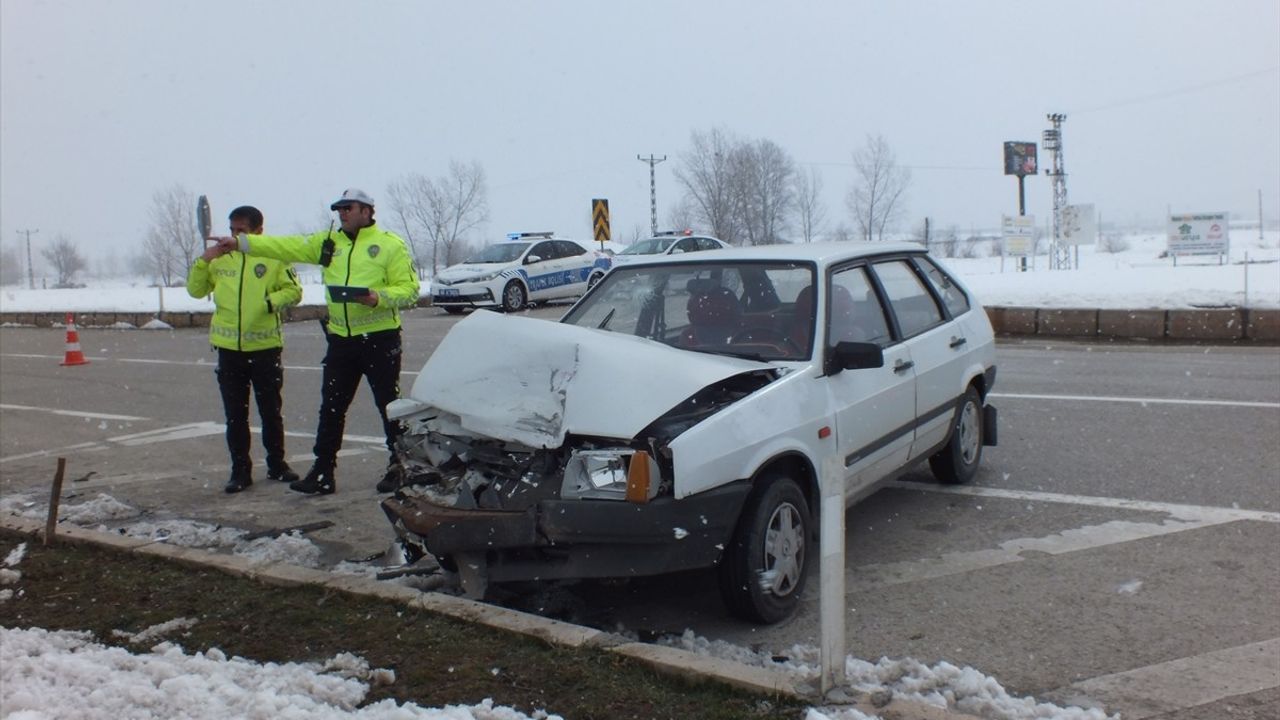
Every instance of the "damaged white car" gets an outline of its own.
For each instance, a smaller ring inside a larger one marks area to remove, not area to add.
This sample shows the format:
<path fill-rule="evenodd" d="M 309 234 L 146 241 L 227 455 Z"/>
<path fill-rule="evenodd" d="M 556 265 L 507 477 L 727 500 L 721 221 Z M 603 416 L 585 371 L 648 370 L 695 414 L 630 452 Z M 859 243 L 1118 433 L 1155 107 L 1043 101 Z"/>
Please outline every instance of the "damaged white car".
<path fill-rule="evenodd" d="M 849 503 L 924 459 L 943 482 L 966 482 L 978 469 L 983 446 L 996 444 L 996 411 L 985 402 L 996 376 L 992 327 L 979 303 L 917 245 L 834 243 L 733 248 L 616 267 L 557 322 L 480 311 L 454 326 L 422 369 L 409 395 L 387 409 L 407 426 L 401 453 L 426 488 L 406 487 L 382 504 L 410 558 L 428 554 L 458 574 L 467 593 L 482 596 L 488 583 L 533 580 L 634 577 L 716 566 L 725 603 L 733 614 L 754 622 L 777 622 L 792 613 L 802 593 L 816 538 L 816 510 L 822 483 L 844 481 Z"/>

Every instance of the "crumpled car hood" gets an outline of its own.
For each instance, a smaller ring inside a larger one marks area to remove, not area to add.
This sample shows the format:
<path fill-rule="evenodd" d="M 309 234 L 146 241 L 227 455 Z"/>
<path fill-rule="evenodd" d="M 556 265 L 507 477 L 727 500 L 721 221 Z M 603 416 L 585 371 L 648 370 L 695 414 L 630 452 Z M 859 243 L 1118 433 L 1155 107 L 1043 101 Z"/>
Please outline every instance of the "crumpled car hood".
<path fill-rule="evenodd" d="M 532 318 L 477 311 L 453 326 L 425 365 L 411 389 L 411 398 L 457 416 L 462 427 L 473 433 L 534 448 L 560 447 L 567 433 L 630 439 L 661 415 L 705 386 L 740 373 L 768 367 L 767 363 L 682 350 L 632 336 Z"/>

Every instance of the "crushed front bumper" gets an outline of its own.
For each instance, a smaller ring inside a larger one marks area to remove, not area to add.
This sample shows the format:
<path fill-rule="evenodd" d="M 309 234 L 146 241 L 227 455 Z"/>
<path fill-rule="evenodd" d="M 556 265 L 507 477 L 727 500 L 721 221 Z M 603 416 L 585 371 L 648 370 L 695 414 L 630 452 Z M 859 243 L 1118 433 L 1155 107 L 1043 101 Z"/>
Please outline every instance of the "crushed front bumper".
<path fill-rule="evenodd" d="M 710 566 L 717 562 L 731 536 L 750 487 L 743 481 L 678 500 L 663 496 L 644 504 L 610 500 L 543 500 L 523 510 L 468 509 L 443 506 L 425 498 L 400 494 L 382 501 L 382 507 L 400 537 L 443 559 L 480 554 L 485 557 L 490 581 L 647 576 Z"/>

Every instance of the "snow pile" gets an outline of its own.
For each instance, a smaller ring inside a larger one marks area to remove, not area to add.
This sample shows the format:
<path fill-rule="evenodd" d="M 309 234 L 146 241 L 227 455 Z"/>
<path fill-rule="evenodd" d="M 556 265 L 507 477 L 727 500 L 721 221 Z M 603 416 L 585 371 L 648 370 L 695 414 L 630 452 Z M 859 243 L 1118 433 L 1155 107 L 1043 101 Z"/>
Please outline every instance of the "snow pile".
<path fill-rule="evenodd" d="M 995 720 L 1030 720 L 1038 718 L 1053 718 L 1057 720 L 1107 720 L 1111 717 L 1099 709 L 1065 708 L 1049 703 L 1039 703 L 1029 697 L 1012 697 L 995 679 L 969 667 L 958 667 L 944 661 L 931 666 L 910 658 L 896 660 L 885 658 L 873 663 L 850 656 L 846 658 L 845 672 L 852 689 L 863 692 L 889 690 L 895 698 L 926 703 Z M 781 654 L 758 652 L 721 641 L 708 640 L 687 630 L 682 636 L 665 638 L 659 643 L 699 654 L 733 661 L 741 664 L 783 671 L 801 683 L 815 684 L 821 672 L 820 648 L 809 645 L 796 645 Z M 850 710 L 816 708 L 806 720 L 862 720 L 856 715 L 848 715 Z"/>
<path fill-rule="evenodd" d="M 112 630 L 112 635 L 123 639 L 132 644 L 146 644 L 176 631 L 188 629 L 196 624 L 196 620 L 189 618 L 177 618 L 166 622 L 151 626 L 141 631 L 134 633 L 118 629 Z"/>
<path fill-rule="evenodd" d="M 150 321 L 141 326 L 141 329 L 150 330 L 154 330 L 173 329 L 172 326 L 157 318 Z"/>
<path fill-rule="evenodd" d="M 488 700 L 476 705 L 427 709 L 410 702 L 400 706 L 391 698 L 357 709 L 373 683 L 394 682 L 394 675 L 387 670 L 370 670 L 366 661 L 344 652 L 325 663 L 259 663 L 236 657 L 228 658 L 218 649 L 187 655 L 180 646 L 165 642 L 140 655 L 95 643 L 89 633 L 0 628 L 0 705 L 11 720 L 75 717 L 87 720 L 236 717 L 322 720 L 342 718 L 369 720 L 549 720 L 560 717 L 539 712 L 531 716 Z"/>
<path fill-rule="evenodd" d="M 21 572 L 14 569 L 21 561 L 25 555 L 27 544 L 21 543 L 5 557 L 3 563 L 4 567 L 0 569 L 0 586 L 12 585 L 17 583 L 21 578 Z M 12 588 L 0 587 L 0 602 L 6 601 L 14 597 L 15 592 Z"/>
<path fill-rule="evenodd" d="M 110 520 L 117 520 L 133 518 L 141 515 L 141 511 L 117 500 L 111 496 L 104 493 L 100 493 L 95 497 L 75 505 L 63 505 L 60 510 L 59 519 L 61 521 L 83 526 Z"/>

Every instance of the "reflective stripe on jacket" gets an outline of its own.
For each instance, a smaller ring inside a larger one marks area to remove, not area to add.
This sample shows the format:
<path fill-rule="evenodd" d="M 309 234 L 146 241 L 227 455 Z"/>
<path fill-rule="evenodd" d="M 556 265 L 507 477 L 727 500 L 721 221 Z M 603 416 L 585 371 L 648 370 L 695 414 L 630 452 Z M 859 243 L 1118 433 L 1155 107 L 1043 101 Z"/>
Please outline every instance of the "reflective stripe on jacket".
<path fill-rule="evenodd" d="M 297 304 L 302 298 L 301 286 L 291 266 L 273 259 L 247 256 L 240 252 L 233 251 L 212 260 L 197 259 L 189 273 L 186 290 L 193 297 L 203 297 L 211 293 L 216 307 L 210 323 L 210 342 L 216 347 L 239 351 L 251 351 L 283 347 L 280 312 L 285 307 Z"/>
<path fill-rule="evenodd" d="M 324 242 L 328 237 L 333 239 L 334 250 L 329 266 L 322 268 L 325 285 L 365 287 L 378 294 L 379 304 L 375 308 L 354 302 L 336 302 L 326 293 L 329 316 L 328 330 L 331 334 L 346 337 L 399 328 L 401 324 L 400 309 L 415 306 L 419 296 L 419 283 L 407 245 L 398 235 L 381 229 L 375 224 L 361 229 L 353 241 L 341 230 L 324 230 L 308 235 L 272 236 L 248 235 L 241 239 L 241 251 L 251 250 L 254 256 L 270 257 L 289 262 L 301 262 L 319 265 Z"/>

